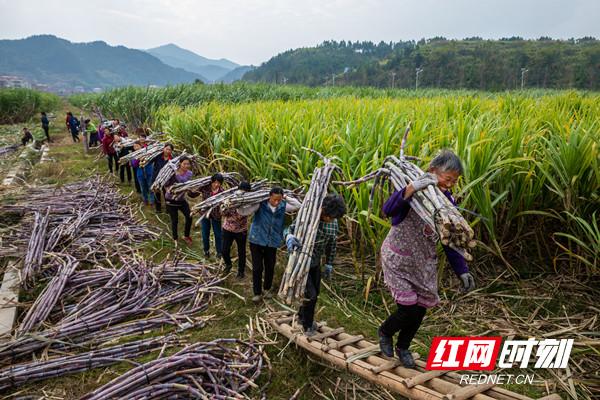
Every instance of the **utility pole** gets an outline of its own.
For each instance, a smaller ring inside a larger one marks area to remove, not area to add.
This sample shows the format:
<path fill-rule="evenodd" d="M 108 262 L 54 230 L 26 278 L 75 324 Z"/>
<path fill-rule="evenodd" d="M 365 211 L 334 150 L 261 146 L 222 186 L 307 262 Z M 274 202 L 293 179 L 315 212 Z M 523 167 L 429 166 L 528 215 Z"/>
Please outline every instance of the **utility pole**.
<path fill-rule="evenodd" d="M 332 73 L 332 86 L 335 86 L 335 73 Z"/>
<path fill-rule="evenodd" d="M 391 84 L 391 88 L 394 89 L 395 85 L 395 80 L 396 72 L 391 72 L 392 81 Z"/>
<path fill-rule="evenodd" d="M 418 90 L 419 79 L 419 75 L 423 72 L 423 68 L 419 68 L 421 67 L 417 68 L 416 69 L 416 73 L 415 86 L 415 90 Z"/>
<path fill-rule="evenodd" d="M 525 75 L 528 71 L 528 69 L 526 68 L 521 68 L 521 90 L 525 89 L 524 88 L 524 85 Z"/>

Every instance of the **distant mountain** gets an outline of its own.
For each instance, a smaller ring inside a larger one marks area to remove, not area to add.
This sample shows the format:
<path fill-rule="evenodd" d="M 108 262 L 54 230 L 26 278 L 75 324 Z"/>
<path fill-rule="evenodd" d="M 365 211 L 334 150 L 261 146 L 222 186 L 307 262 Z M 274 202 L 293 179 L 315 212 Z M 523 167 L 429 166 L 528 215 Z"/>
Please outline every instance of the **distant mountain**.
<path fill-rule="evenodd" d="M 257 68 L 246 73 L 242 79 L 253 82 L 288 83 L 314 86 L 323 85 L 341 85 L 407 88 L 415 88 L 417 68 L 419 72 L 419 87 L 500 91 L 520 88 L 523 81 L 524 87 L 549 88 L 574 88 L 590 90 L 600 90 L 600 41 L 592 37 L 564 40 L 557 40 L 545 37 L 529 41 L 519 37 L 488 40 L 477 37 L 451 41 L 440 36 L 426 40 L 380 43 L 369 42 L 327 41 L 317 46 L 286 51 L 272 58 Z M 526 68 L 522 81 L 521 68 Z"/>
<path fill-rule="evenodd" d="M 219 82 L 230 83 L 242 79 L 245 73 L 253 70 L 256 68 L 253 66 L 241 66 L 237 68 L 233 70 L 232 70 L 225 75 L 218 79 Z"/>
<path fill-rule="evenodd" d="M 50 35 L 40 35 L 18 40 L 0 40 L 0 74 L 21 76 L 33 83 L 47 84 L 52 90 L 71 90 L 74 86 L 89 89 L 97 87 L 104 88 L 128 85 L 165 85 L 192 82 L 198 79 L 206 81 L 206 78 L 201 75 L 167 65 L 155 57 L 143 51 L 131 49 L 121 46 L 112 47 L 101 41 L 86 43 L 75 43 Z"/>
<path fill-rule="evenodd" d="M 214 60 L 203 57 L 191 51 L 179 47 L 173 44 L 169 44 L 146 50 L 149 53 L 158 58 L 164 63 L 173 67 L 181 68 L 201 75 L 212 81 L 218 80 L 225 75 L 239 66 L 239 65 L 229 60 L 225 59 Z"/>

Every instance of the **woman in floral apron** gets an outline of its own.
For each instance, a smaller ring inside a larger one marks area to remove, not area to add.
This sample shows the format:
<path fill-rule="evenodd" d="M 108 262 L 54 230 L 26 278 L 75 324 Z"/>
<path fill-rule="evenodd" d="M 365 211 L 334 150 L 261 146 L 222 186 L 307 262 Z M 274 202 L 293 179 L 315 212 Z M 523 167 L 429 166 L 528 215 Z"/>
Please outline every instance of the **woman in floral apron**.
<path fill-rule="evenodd" d="M 393 357 L 393 336 L 398 333 L 395 352 L 405 367 L 414 368 L 415 362 L 408 348 L 422 322 L 427 309 L 436 305 L 439 301 L 437 282 L 437 272 L 436 235 L 411 208 L 410 204 L 414 193 L 424 189 L 429 185 L 437 185 L 444 194 L 456 205 L 450 191 L 463 171 L 460 159 L 449 150 L 444 150 L 430 162 L 429 171 L 401 190 L 394 193 L 383 206 L 384 215 L 392 218 L 392 227 L 382 245 L 381 252 L 384 280 L 397 304 L 397 310 L 386 319 L 378 330 L 381 352 L 388 357 Z M 475 287 L 473 278 L 464 259 L 460 254 L 446 246 L 443 247 L 450 264 L 462 282 L 465 290 L 471 290 Z"/>

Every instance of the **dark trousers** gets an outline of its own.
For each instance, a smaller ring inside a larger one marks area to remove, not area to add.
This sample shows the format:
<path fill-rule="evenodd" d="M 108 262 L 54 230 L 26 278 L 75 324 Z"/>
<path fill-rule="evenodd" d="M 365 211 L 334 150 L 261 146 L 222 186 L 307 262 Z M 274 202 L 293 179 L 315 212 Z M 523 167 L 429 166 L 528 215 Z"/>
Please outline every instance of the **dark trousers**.
<path fill-rule="evenodd" d="M 71 134 L 72 136 L 73 142 L 79 142 L 80 140 L 77 130 L 71 130 Z"/>
<path fill-rule="evenodd" d="M 89 146 L 92 147 L 98 146 L 99 144 L 98 133 L 95 131 L 91 132 L 90 133 Z"/>
<path fill-rule="evenodd" d="M 161 212 L 161 203 L 162 191 L 158 192 L 154 192 L 155 206 L 156 213 L 157 212 Z"/>
<path fill-rule="evenodd" d="M 298 314 L 299 319 L 305 330 L 312 327 L 318 296 L 320 292 L 321 274 L 321 270 L 320 265 L 309 268 L 309 273 L 308 273 L 306 286 L 304 294 L 305 298 L 299 309 Z"/>
<path fill-rule="evenodd" d="M 213 231 L 215 239 L 215 246 L 217 255 L 221 255 L 221 221 L 216 219 L 204 218 L 201 222 L 202 235 L 203 243 L 203 248 L 204 252 L 208 252 L 210 248 L 210 236 L 211 226 Z"/>
<path fill-rule="evenodd" d="M 49 143 L 51 141 L 49 135 L 49 126 L 42 126 L 43 130 L 44 130 L 45 136 Z"/>
<path fill-rule="evenodd" d="M 266 290 L 270 290 L 272 286 L 273 282 L 274 269 L 276 261 L 276 254 L 277 248 L 262 246 L 256 244 L 250 243 L 250 248 L 252 260 L 253 272 L 253 291 L 255 295 L 261 295 L 263 288 Z M 263 270 L 264 272 L 264 283 L 263 280 Z"/>
<path fill-rule="evenodd" d="M 117 154 L 108 154 L 107 157 L 108 162 L 108 166 L 110 173 L 113 173 L 113 162 L 114 164 L 114 173 L 118 173 L 117 172 L 119 168 L 118 162 L 118 158 Z"/>
<path fill-rule="evenodd" d="M 245 271 L 246 255 L 246 248 L 247 232 L 231 232 L 224 229 L 222 231 L 222 253 L 225 265 L 230 269 L 232 265 L 231 254 L 231 249 L 234 242 L 236 242 L 238 255 L 238 275 L 243 276 Z"/>
<path fill-rule="evenodd" d="M 393 337 L 396 332 L 399 333 L 396 347 L 400 349 L 408 349 L 411 342 L 419 328 L 426 313 L 426 308 L 418 305 L 405 305 L 397 304 L 397 310 L 388 317 L 383 323 L 380 328 L 382 333 L 387 336 Z"/>
<path fill-rule="evenodd" d="M 142 193 L 139 180 L 138 179 L 138 167 L 132 167 L 133 171 L 133 175 L 135 188 L 137 193 Z"/>
<path fill-rule="evenodd" d="M 184 232 L 184 237 L 189 237 L 190 235 L 192 220 L 190 213 L 190 209 L 189 205 L 186 200 L 176 201 L 170 200 L 166 205 L 166 210 L 170 217 L 171 221 L 172 236 L 174 240 L 178 240 L 178 214 L 179 210 L 183 214 L 185 219 Z"/>
<path fill-rule="evenodd" d="M 131 184 L 131 177 L 132 179 L 131 172 L 131 168 L 128 162 L 127 164 L 120 165 L 119 168 L 119 174 L 121 183 L 125 183 L 125 171 L 127 175 L 127 182 Z"/>

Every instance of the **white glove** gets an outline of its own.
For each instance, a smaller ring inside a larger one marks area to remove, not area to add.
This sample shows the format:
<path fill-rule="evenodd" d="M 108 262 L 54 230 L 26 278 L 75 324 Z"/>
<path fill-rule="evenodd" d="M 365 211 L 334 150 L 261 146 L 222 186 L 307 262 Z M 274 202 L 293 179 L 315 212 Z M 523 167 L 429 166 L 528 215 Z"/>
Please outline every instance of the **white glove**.
<path fill-rule="evenodd" d="M 420 191 L 426 188 L 427 186 L 432 185 L 437 185 L 438 181 L 437 177 L 435 174 L 429 173 L 425 173 L 419 177 L 412 182 L 413 187 L 416 192 Z"/>

